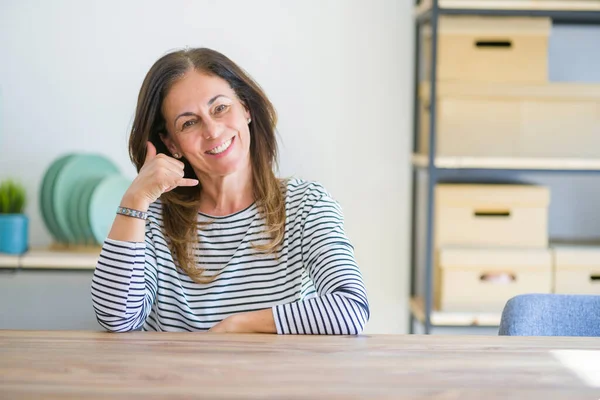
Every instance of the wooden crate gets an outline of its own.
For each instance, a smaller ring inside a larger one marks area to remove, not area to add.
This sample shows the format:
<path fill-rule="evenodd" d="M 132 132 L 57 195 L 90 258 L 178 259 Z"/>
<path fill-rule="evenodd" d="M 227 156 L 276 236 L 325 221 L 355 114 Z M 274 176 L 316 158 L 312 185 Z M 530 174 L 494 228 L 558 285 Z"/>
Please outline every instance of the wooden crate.
<path fill-rule="evenodd" d="M 550 158 L 591 158 L 600 157 L 600 85 L 569 83 L 558 83 L 534 85 L 494 84 L 453 84 L 439 83 L 437 94 L 437 155 L 444 156 Z M 427 153 L 429 148 L 429 84 L 425 83 L 420 86 L 420 153 Z"/>
<path fill-rule="evenodd" d="M 500 82 L 523 83 L 543 83 L 548 81 L 548 46 L 551 27 L 551 19 L 543 17 L 509 17 L 487 16 L 443 16 L 439 18 L 438 64 L 437 75 L 439 81 L 457 82 Z M 431 39 L 430 28 L 423 31 L 423 54 L 425 67 L 430 69 Z"/>
<path fill-rule="evenodd" d="M 461 246 L 522 247 L 546 248 L 548 244 L 548 211 L 550 200 L 550 193 L 548 188 L 530 185 L 459 184 L 438 184 L 435 190 L 435 243 L 437 248 L 450 245 Z"/>
<path fill-rule="evenodd" d="M 550 293 L 552 288 L 552 255 L 550 249 L 533 249 L 465 248 L 456 247 L 452 248 L 442 248 L 437 255 L 436 281 L 436 305 L 440 311 L 501 312 L 506 302 L 512 297 L 520 294 L 531 293 Z"/>

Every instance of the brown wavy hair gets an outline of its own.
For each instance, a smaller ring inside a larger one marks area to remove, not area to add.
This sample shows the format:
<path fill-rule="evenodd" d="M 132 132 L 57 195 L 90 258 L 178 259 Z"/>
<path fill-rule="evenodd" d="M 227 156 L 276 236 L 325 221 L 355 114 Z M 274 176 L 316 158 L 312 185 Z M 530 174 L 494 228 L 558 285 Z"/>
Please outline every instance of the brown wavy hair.
<path fill-rule="evenodd" d="M 254 198 L 259 210 L 266 220 L 266 232 L 271 239 L 265 244 L 255 246 L 258 250 L 273 254 L 283 240 L 285 228 L 285 204 L 283 182 L 276 178 L 274 170 L 277 164 L 277 144 L 275 130 L 277 115 L 274 107 L 258 84 L 243 70 L 223 54 L 207 48 L 195 48 L 168 53 L 155 62 L 144 79 L 138 98 L 137 106 L 129 141 L 130 158 L 139 172 L 145 160 L 147 148 L 146 142 L 151 140 L 158 152 L 172 156 L 159 135 L 167 135 L 164 116 L 161 111 L 162 103 L 173 84 L 188 72 L 193 70 L 222 78 L 227 82 L 250 113 L 253 122 L 249 125 L 251 139 L 250 148 Z M 164 231 L 168 239 L 170 250 L 180 269 L 196 282 L 204 283 L 213 279 L 204 275 L 204 270 L 201 265 L 197 265 L 194 256 L 194 247 L 199 241 L 197 233 L 198 227 L 197 220 L 199 200 L 202 189 L 201 184 L 193 187 L 179 187 L 162 195 Z M 181 159 L 185 165 L 185 177 L 198 179 L 188 160 Z"/>

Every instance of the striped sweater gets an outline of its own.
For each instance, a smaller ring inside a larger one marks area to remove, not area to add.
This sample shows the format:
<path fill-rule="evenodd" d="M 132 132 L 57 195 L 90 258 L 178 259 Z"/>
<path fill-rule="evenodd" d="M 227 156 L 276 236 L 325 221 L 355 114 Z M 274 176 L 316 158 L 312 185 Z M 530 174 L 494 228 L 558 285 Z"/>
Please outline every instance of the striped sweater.
<path fill-rule="evenodd" d="M 110 331 L 121 332 L 139 329 L 157 331 L 205 331 L 231 314 L 271 308 L 278 334 L 360 334 L 369 317 L 369 305 L 361 274 L 355 260 L 352 246 L 344 232 L 342 210 L 320 184 L 295 179 L 288 181 L 286 193 L 286 224 L 284 240 L 278 251 L 272 254 L 261 253 L 253 245 L 267 242 L 264 232 L 265 222 L 255 203 L 242 211 L 223 217 L 198 214 L 198 242 L 194 249 L 196 261 L 214 281 L 199 285 L 177 268 L 164 233 L 160 200 L 151 205 L 146 225 L 145 242 L 124 242 L 106 238 L 95 270 L 91 288 L 93 304 L 99 324 Z"/>

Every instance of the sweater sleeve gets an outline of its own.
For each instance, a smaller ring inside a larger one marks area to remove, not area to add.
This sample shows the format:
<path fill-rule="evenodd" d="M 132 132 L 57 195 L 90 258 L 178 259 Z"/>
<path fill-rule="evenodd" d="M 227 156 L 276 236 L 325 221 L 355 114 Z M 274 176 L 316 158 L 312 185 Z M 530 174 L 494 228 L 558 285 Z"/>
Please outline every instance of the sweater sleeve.
<path fill-rule="evenodd" d="M 93 305 L 99 324 L 110 332 L 125 332 L 139 329 L 144 323 L 149 314 L 157 292 L 157 277 L 156 258 L 149 220 L 146 226 L 146 235 L 145 242 L 126 242 L 106 239 L 103 245 L 92 280 L 91 290 Z"/>
<path fill-rule="evenodd" d="M 278 334 L 361 334 L 370 314 L 365 286 L 354 256 L 354 250 L 344 231 L 342 210 L 338 203 L 324 194 L 309 210 L 303 223 L 302 246 L 303 261 L 317 292 L 317 297 L 272 307 Z"/>

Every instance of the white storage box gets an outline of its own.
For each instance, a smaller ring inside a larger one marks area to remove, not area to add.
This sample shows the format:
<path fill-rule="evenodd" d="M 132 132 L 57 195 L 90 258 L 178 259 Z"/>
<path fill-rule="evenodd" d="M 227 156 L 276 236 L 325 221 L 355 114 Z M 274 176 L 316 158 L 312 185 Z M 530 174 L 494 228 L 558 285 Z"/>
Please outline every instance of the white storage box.
<path fill-rule="evenodd" d="M 507 301 L 514 296 L 527 293 L 550 293 L 552 286 L 552 255 L 550 249 L 528 249 L 442 248 L 438 254 L 438 265 L 436 269 L 438 310 L 445 311 L 501 312 Z"/>
<path fill-rule="evenodd" d="M 555 293 L 564 294 L 589 294 L 600 295 L 600 245 L 592 246 L 558 245 L 553 247 L 554 257 L 554 289 Z"/>
<path fill-rule="evenodd" d="M 450 245 L 466 246 L 515 247 L 529 247 L 546 248 L 548 244 L 548 209 L 550 201 L 550 193 L 548 188 L 539 186 L 527 185 L 463 184 L 438 184 L 435 190 L 435 243 L 437 248 Z"/>
<path fill-rule="evenodd" d="M 451 84 L 439 83 L 437 93 L 436 156 L 551 158 L 600 158 L 600 85 L 568 83 L 557 83 L 537 85 L 495 84 Z M 429 147 L 429 84 L 423 83 L 420 89 L 420 132 L 419 151 L 427 154 Z"/>
<path fill-rule="evenodd" d="M 538 83 L 548 82 L 548 46 L 551 27 L 551 19 L 542 17 L 452 16 L 443 16 L 439 18 L 438 53 L 438 81 Z M 429 28 L 423 31 L 423 45 L 424 65 L 430 66 L 431 33 Z"/>

